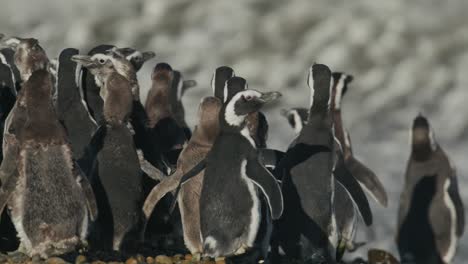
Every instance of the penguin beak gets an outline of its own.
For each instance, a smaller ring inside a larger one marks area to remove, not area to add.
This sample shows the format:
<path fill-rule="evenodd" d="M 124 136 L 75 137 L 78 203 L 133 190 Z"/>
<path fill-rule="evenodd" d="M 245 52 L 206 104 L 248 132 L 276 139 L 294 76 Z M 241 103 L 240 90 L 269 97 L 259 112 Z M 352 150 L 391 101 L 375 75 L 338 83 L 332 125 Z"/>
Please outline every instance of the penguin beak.
<path fill-rule="evenodd" d="M 262 103 L 268 103 L 274 101 L 282 96 L 282 94 L 278 92 L 265 92 L 267 93 L 262 93 L 261 97 L 259 98 Z"/>
<path fill-rule="evenodd" d="M 91 56 L 83 55 L 76 55 L 72 56 L 71 60 L 78 63 L 82 64 L 83 67 L 91 67 L 95 66 L 95 62 L 91 59 Z"/>
<path fill-rule="evenodd" d="M 154 52 L 150 51 L 145 51 L 147 52 L 143 52 L 142 55 L 143 61 L 146 61 L 151 59 L 155 57 L 157 55 Z"/>

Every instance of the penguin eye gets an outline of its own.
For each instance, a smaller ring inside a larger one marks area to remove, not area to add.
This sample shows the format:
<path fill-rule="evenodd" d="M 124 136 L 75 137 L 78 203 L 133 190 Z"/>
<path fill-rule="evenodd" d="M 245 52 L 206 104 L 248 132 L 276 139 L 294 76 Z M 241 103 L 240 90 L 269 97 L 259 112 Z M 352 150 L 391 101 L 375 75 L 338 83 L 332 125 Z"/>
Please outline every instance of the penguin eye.
<path fill-rule="evenodd" d="M 133 58 L 135 59 L 134 60 L 138 62 L 138 60 L 139 62 L 142 58 L 138 56 Z"/>
<path fill-rule="evenodd" d="M 105 64 L 106 62 L 106 60 L 102 59 L 100 59 L 98 60 L 100 64 Z"/>
<path fill-rule="evenodd" d="M 244 95 L 244 99 L 247 101 L 253 100 L 252 99 L 253 97 L 249 95 L 245 96 Z"/>

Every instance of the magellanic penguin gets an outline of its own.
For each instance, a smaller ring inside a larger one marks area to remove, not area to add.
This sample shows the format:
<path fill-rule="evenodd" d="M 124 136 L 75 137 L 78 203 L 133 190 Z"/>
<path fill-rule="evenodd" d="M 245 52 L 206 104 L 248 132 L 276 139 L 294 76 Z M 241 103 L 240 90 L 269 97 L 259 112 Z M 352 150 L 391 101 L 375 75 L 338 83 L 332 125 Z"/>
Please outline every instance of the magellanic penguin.
<path fill-rule="evenodd" d="M 413 120 L 411 142 L 412 148 L 406 171 L 404 188 L 400 198 L 400 204 L 398 218 L 398 228 L 397 243 L 402 263 L 451 263 L 456 251 L 458 240 L 464 232 L 465 217 L 463 204 L 458 189 L 457 178 L 455 170 L 452 166 L 448 157 L 444 151 L 436 141 L 428 120 L 424 116 L 420 115 Z"/>
<path fill-rule="evenodd" d="M 334 205 L 335 185 L 336 181 L 342 184 L 351 195 L 359 208 L 362 215 L 367 224 L 372 223 L 372 216 L 368 202 L 363 191 L 353 177 L 341 177 L 346 171 L 343 162 L 343 158 L 339 156 L 333 132 L 333 122 L 330 110 L 331 71 L 326 65 L 316 64 L 310 68 L 308 83 L 311 90 L 311 105 L 307 122 L 274 171 L 277 178 L 283 177 L 283 192 L 285 199 L 285 211 L 283 216 L 277 223 L 277 239 L 279 244 L 288 257 L 305 260 L 309 259 L 318 263 L 335 261 L 335 255 L 338 239 L 338 233 Z"/>
<path fill-rule="evenodd" d="M 143 202 L 143 177 L 138 156 L 131 131 L 127 126 L 127 122 L 132 110 L 133 95 L 131 90 L 133 84 L 115 68 L 112 59 L 99 56 L 92 56 L 74 55 L 72 59 L 90 70 L 102 83 L 101 92 L 104 103 L 103 107 L 104 123 L 100 126 L 93 136 L 85 154 L 85 161 L 88 161 L 89 175 L 94 190 L 97 196 L 97 201 L 100 214 L 90 234 L 90 246 L 96 249 L 119 250 L 129 252 L 136 250 L 142 240 L 145 222 L 141 209 Z"/>
<path fill-rule="evenodd" d="M 203 254 L 210 257 L 229 256 L 243 253 L 254 245 L 261 219 L 259 189 L 267 199 L 272 218 L 276 219 L 281 216 L 283 209 L 283 200 L 280 188 L 273 175 L 260 163 L 255 144 L 246 127 L 246 119 L 247 115 L 260 109 L 263 105 L 280 97 L 280 93 L 276 92 L 261 93 L 254 90 L 245 90 L 237 93 L 233 98 L 224 105 L 220 113 L 220 133 L 214 143 L 212 148 L 207 157 L 182 177 L 181 184 L 185 183 L 192 176 L 196 175 L 205 168 L 203 183 L 200 198 L 200 217 L 201 233 L 203 244 Z"/>
<path fill-rule="evenodd" d="M 182 97 L 185 91 L 197 85 L 197 82 L 194 80 L 184 80 L 182 74 L 178 71 L 173 71 L 174 75 L 170 95 L 170 100 L 173 114 L 175 119 L 179 126 L 183 128 L 187 139 L 190 139 L 191 135 L 191 131 L 185 120 L 185 111 L 182 100 Z"/>
<path fill-rule="evenodd" d="M 167 171 L 172 167 L 176 166 L 178 156 L 184 145 L 186 144 L 187 140 L 183 127 L 179 126 L 175 118 L 172 110 L 170 97 L 172 85 L 174 81 L 174 72 L 171 66 L 166 63 L 158 63 L 153 70 L 152 77 L 152 85 L 148 93 L 145 105 L 145 110 L 147 114 L 147 135 L 144 144 L 141 148 L 145 154 L 145 158 L 160 170 Z"/>
<path fill-rule="evenodd" d="M 354 156 L 352 151 L 351 142 L 349 134 L 345 129 L 342 119 L 341 110 L 341 101 L 348 89 L 348 85 L 353 79 L 353 77 L 344 73 L 338 72 L 333 73 L 332 106 L 334 129 L 335 135 L 342 147 L 346 167 L 350 172 L 360 183 L 367 192 L 369 194 L 380 204 L 384 207 L 387 207 L 388 203 L 388 199 L 386 191 L 376 174 L 356 158 Z"/>
<path fill-rule="evenodd" d="M 211 84 L 214 95 L 218 98 L 224 103 L 228 101 L 238 92 L 247 89 L 247 85 L 240 83 L 237 85 L 226 86 L 226 81 L 235 76 L 235 73 L 233 69 L 227 66 L 222 66 L 217 68 L 213 74 Z M 265 116 L 262 112 L 258 111 L 248 115 L 247 120 L 247 126 L 253 139 L 254 139 L 257 148 L 266 148 L 266 144 L 268 133 L 268 123 Z"/>
<path fill-rule="evenodd" d="M 210 150 L 219 132 L 219 114 L 222 104 L 218 98 L 214 97 L 205 97 L 200 104 L 199 109 L 199 122 L 194 131 L 193 135 L 180 155 L 177 164 L 177 168 L 173 175 L 166 178 L 156 185 L 146 199 L 143 210 L 148 220 L 157 202 L 167 193 L 173 191 L 178 187 L 183 175 L 205 158 L 207 154 Z M 204 172 L 202 171 L 181 187 L 178 199 L 179 208 L 182 219 L 185 245 L 192 254 L 200 254 L 203 250 L 203 245 L 200 235 L 200 213 L 199 202 L 203 179 Z"/>
<path fill-rule="evenodd" d="M 54 255 L 63 254 L 76 249 L 81 243 L 85 242 L 88 228 L 88 214 L 93 221 L 97 216 L 96 202 L 91 187 L 73 160 L 71 149 L 67 141 L 65 132 L 57 118 L 52 103 L 51 95 L 52 85 L 50 73 L 45 70 L 37 70 L 30 74 L 22 89 L 26 120 L 22 125 L 17 127 L 16 137 L 5 134 L 8 147 L 5 151 L 5 156 L 0 169 L 1 188 L 0 207 L 2 211 L 6 203 L 11 212 L 11 216 L 21 242 L 20 250 L 31 256 L 39 255 L 44 258 Z"/>
<path fill-rule="evenodd" d="M 92 136 L 97 128 L 97 125 L 89 114 L 87 106 L 80 93 L 77 75 L 79 67 L 77 63 L 71 60 L 72 56 L 76 55 L 80 52 L 76 49 L 68 48 L 61 52 L 58 59 L 58 71 L 57 90 L 58 94 L 57 107 L 57 112 L 59 119 L 63 124 L 66 129 L 68 137 L 70 141 L 74 157 L 78 160 L 83 157 L 86 148 L 90 141 Z"/>
<path fill-rule="evenodd" d="M 338 240 L 339 240 L 336 259 L 340 260 L 345 250 L 352 251 L 356 250 L 363 243 L 355 243 L 354 238 L 357 226 L 357 213 L 351 198 L 345 188 L 338 182 L 335 186 L 335 194 L 334 207 L 338 231 Z M 281 113 L 288 121 L 288 122 L 297 134 L 301 131 L 303 126 L 307 123 L 308 110 L 305 108 L 293 108 L 287 110 L 283 109 Z"/>

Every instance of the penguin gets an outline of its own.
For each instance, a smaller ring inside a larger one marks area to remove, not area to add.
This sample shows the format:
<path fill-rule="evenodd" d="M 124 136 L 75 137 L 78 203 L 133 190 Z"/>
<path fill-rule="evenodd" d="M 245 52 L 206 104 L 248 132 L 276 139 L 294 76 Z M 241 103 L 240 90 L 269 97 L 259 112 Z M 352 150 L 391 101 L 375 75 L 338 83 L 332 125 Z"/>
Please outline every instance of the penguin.
<path fill-rule="evenodd" d="M 378 203 L 383 207 L 387 207 L 388 203 L 388 197 L 385 188 L 373 171 L 367 167 L 353 155 L 349 133 L 345 130 L 341 114 L 341 101 L 348 89 L 348 84 L 353 80 L 353 76 L 340 72 L 335 72 L 333 75 L 333 94 L 332 109 L 335 135 L 343 149 L 343 153 L 345 162 L 345 165 L 352 175 L 356 178 L 367 193 Z"/>
<path fill-rule="evenodd" d="M 404 187 L 400 197 L 400 201 L 397 230 L 398 230 L 396 242 L 402 263 L 451 263 L 456 251 L 458 241 L 464 232 L 465 218 L 463 204 L 459 193 L 456 172 L 445 152 L 435 139 L 434 133 L 427 118 L 420 114 L 414 119 L 411 130 L 411 153 L 407 165 Z"/>
<path fill-rule="evenodd" d="M 15 94 L 20 90 L 21 86 L 21 79 L 19 71 L 15 64 L 14 59 L 14 53 L 15 53 L 13 45 L 10 42 L 10 45 L 7 41 L 6 43 L 1 43 L 0 46 L 0 62 L 5 65 L 9 66 L 13 74 L 13 79 L 15 86 Z"/>
<path fill-rule="evenodd" d="M 277 223 L 277 243 L 289 257 L 296 259 L 309 260 L 319 263 L 326 263 L 335 261 L 338 236 L 336 217 L 334 210 L 335 190 L 335 184 L 342 184 L 351 195 L 366 223 L 371 224 L 372 216 L 368 202 L 360 186 L 349 173 L 344 166 L 333 132 L 333 120 L 330 112 L 331 86 L 331 70 L 323 64 L 315 64 L 310 68 L 308 82 L 311 92 L 311 105 L 307 122 L 274 171 L 278 178 L 283 176 L 283 183 L 282 188 L 285 199 L 285 210 L 284 215 Z"/>
<path fill-rule="evenodd" d="M 146 125 L 147 133 L 144 143 L 141 147 L 147 160 L 160 170 L 167 171 L 176 166 L 178 156 L 183 147 L 187 143 L 187 138 L 183 128 L 177 123 L 172 110 L 170 97 L 171 89 L 174 79 L 174 72 L 171 66 L 166 63 L 159 63 L 153 68 L 152 79 L 152 86 L 149 91 L 145 104 L 145 111 L 147 115 L 147 121 Z"/>
<path fill-rule="evenodd" d="M 181 153 L 177 162 L 177 168 L 175 173 L 158 183 L 147 197 L 144 204 L 143 210 L 148 220 L 154 208 L 154 207 L 164 195 L 176 189 L 183 175 L 205 158 L 207 154 L 210 150 L 219 132 L 219 112 L 222 106 L 221 101 L 215 97 L 205 97 L 200 104 L 199 109 L 199 122 L 194 131 L 193 135 L 188 142 L 187 145 Z M 184 238 L 185 245 L 193 255 L 201 254 L 203 250 L 203 245 L 200 235 L 200 211 L 199 202 L 204 174 L 203 170 L 181 187 L 180 194 L 177 198 L 182 219 Z"/>
<path fill-rule="evenodd" d="M 197 85 L 196 81 L 192 80 L 184 80 L 182 74 L 178 71 L 175 70 L 171 89 L 170 96 L 171 106 L 173 114 L 174 112 L 174 117 L 179 126 L 183 128 L 187 139 L 190 139 L 191 135 L 191 131 L 185 120 L 185 110 L 182 101 L 182 97 L 185 91 Z"/>
<path fill-rule="evenodd" d="M 125 47 L 127 48 L 118 48 L 114 47 L 112 50 L 119 54 L 127 60 L 132 64 L 136 72 L 137 72 L 141 69 L 145 62 L 146 62 L 152 59 L 156 56 L 156 53 L 149 51 L 142 52 L 133 48 Z"/>
<path fill-rule="evenodd" d="M 245 253 L 252 250 L 261 220 L 260 203 L 258 191 L 262 192 L 268 203 L 269 210 L 273 219 L 280 217 L 283 210 L 283 199 L 280 188 L 274 177 L 259 161 L 255 144 L 246 127 L 246 118 L 248 114 L 257 111 L 265 104 L 275 100 L 282 95 L 277 92 L 269 92 L 263 93 L 253 90 L 244 90 L 237 93 L 231 100 L 224 104 L 221 110 L 219 119 L 220 125 L 220 132 L 206 158 L 183 176 L 180 185 L 184 183 L 204 169 L 205 170 L 200 198 L 200 217 L 201 233 L 203 244 L 203 254 L 210 257 L 231 256 Z M 234 77 L 229 81 L 240 83 L 246 82 L 241 77 Z"/>
<path fill-rule="evenodd" d="M 90 234 L 90 246 L 95 249 L 135 252 L 142 241 L 145 223 L 141 210 L 144 201 L 143 184 L 143 174 L 131 131 L 127 126 L 128 119 L 132 110 L 133 95 L 132 91 L 133 83 L 119 72 L 111 58 L 107 58 L 100 56 L 73 55 L 72 60 L 89 69 L 91 73 L 102 81 L 101 93 L 104 103 L 102 112 L 104 120 L 92 137 L 85 154 L 89 169 L 88 174 L 94 191 L 97 195 L 97 203 L 100 214 Z"/>
<path fill-rule="evenodd" d="M 77 63 L 71 60 L 72 56 L 80 54 L 78 50 L 71 48 L 67 48 L 61 52 L 58 59 L 57 69 L 57 111 L 58 117 L 66 129 L 68 137 L 70 141 L 74 158 L 78 160 L 84 156 L 85 150 L 93 135 L 97 127 L 97 125 L 91 116 L 84 100 L 82 99 L 77 81 L 77 76 L 79 68 Z"/>
<path fill-rule="evenodd" d="M 5 152 L 5 156 L 0 168 L 0 177 L 2 184 L 0 191 L 0 209 L 3 210 L 7 205 L 21 242 L 20 250 L 30 256 L 38 256 L 45 258 L 66 253 L 85 243 L 89 219 L 95 220 L 98 212 L 94 195 L 88 182 L 73 159 L 64 129 L 59 122 L 52 104 L 51 93 L 52 85 L 50 73 L 45 69 L 30 72 L 28 79 L 23 85 L 22 89 L 26 119 L 25 123 L 17 128 L 15 137 L 11 135 L 5 135 L 8 142 Z"/>
<path fill-rule="evenodd" d="M 0 131 L 4 131 L 5 121 L 7 116 L 11 110 L 15 102 L 16 98 L 16 92 L 15 85 L 12 72 L 10 67 L 6 64 L 0 63 L 0 127 Z M 0 241 L 0 252 L 10 251 L 14 251 L 19 246 L 19 242 L 15 228 L 11 221 L 11 219 L 6 210 L 1 214 L 0 225 L 0 237 L 3 237 Z M 3 150 L 0 149 L 0 163 L 3 159 Z M 0 133 L 1 139 L 3 142 L 3 133 Z"/>

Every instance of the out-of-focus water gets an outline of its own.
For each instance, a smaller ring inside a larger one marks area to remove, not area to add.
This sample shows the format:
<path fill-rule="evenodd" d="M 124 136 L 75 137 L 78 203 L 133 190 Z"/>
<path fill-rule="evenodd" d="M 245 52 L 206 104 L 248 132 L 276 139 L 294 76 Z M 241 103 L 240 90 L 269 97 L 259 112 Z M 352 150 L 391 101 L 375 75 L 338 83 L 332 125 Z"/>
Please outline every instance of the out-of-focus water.
<path fill-rule="evenodd" d="M 408 129 L 413 117 L 419 112 L 425 113 L 431 121 L 438 140 L 449 154 L 458 169 L 460 188 L 463 200 L 468 204 L 468 130 L 468 19 L 468 1 L 460 0 L 437 1 L 371 0 L 340 1 L 336 0 L 296 0 L 292 1 L 266 0 L 219 1 L 213 0 L 192 1 L 188 0 L 156 1 L 91 0 L 71 1 L 50 0 L 36 1 L 16 0 L 0 2 L 0 31 L 8 35 L 31 36 L 38 38 L 51 57 L 55 57 L 64 47 L 76 47 L 85 52 L 94 45 L 108 43 L 156 51 L 157 55 L 139 74 L 140 84 L 145 90 L 150 84 L 150 70 L 156 61 L 165 61 L 183 72 L 187 78 L 197 79 L 199 86 L 189 91 L 184 98 L 189 125 L 196 124 L 196 109 L 201 97 L 210 94 L 209 85 L 213 69 L 221 65 L 229 65 L 249 81 L 250 88 L 262 90 L 280 90 L 284 95 L 280 103 L 265 110 L 271 127 L 269 146 L 284 149 L 293 138 L 293 132 L 279 114 L 279 109 L 307 105 L 309 96 L 306 81 L 307 68 L 314 62 L 326 63 L 335 71 L 344 71 L 354 75 L 355 80 L 345 98 L 343 107 L 345 122 L 350 131 L 355 152 L 366 164 L 377 172 L 389 192 L 390 206 L 384 210 L 374 203 L 375 223 L 371 229 L 361 228 L 358 239 L 368 241 L 368 246 L 356 253 L 362 256 L 368 248 L 375 247 L 395 251 L 394 240 L 399 194 L 402 188 L 403 175 L 409 153 Z M 463 263 L 468 256 L 468 237 L 463 237 L 454 263 Z"/>

